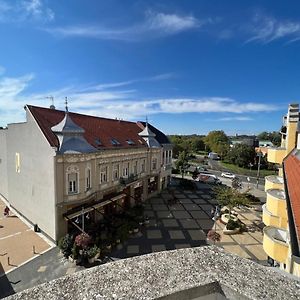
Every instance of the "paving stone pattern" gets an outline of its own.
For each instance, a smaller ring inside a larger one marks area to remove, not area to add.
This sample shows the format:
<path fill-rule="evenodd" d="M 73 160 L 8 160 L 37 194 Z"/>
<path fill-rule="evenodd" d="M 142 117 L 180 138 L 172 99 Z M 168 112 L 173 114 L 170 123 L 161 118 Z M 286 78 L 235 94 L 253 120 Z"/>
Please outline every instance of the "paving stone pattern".
<path fill-rule="evenodd" d="M 145 205 L 145 213 L 149 218 L 149 224 L 142 227 L 140 232 L 131 236 L 123 245 L 119 245 L 111 254 L 112 257 L 123 258 L 154 252 L 206 245 L 207 243 L 206 238 L 207 232 L 214 227 L 221 234 L 222 238 L 221 242 L 216 244 L 227 251 L 252 260 L 265 265 L 267 257 L 262 248 L 262 232 L 258 228 L 253 232 L 248 232 L 231 236 L 224 235 L 222 231 L 224 225 L 218 222 L 215 225 L 211 218 L 211 210 L 217 203 L 210 188 L 201 186 L 201 189 L 193 192 L 189 191 L 176 190 L 173 192 L 177 199 L 176 203 L 170 204 L 169 200 L 172 199 L 172 195 L 166 190 L 162 192 L 160 196 L 155 197 L 148 200 Z M 237 211 L 241 220 L 247 225 L 253 226 L 253 222 L 260 223 L 262 214 L 246 207 Z"/>

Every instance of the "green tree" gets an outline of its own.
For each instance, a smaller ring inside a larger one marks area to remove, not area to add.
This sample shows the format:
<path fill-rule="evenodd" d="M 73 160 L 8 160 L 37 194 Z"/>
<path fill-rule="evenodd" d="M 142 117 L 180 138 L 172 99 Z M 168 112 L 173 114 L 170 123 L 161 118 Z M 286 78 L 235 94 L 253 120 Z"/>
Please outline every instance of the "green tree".
<path fill-rule="evenodd" d="M 249 205 L 249 200 L 245 193 L 241 193 L 236 189 L 231 188 L 226 186 L 219 186 L 215 188 L 214 187 L 214 192 L 219 205 L 221 206 L 225 206 L 228 208 L 229 212 L 229 220 L 231 215 L 231 211 L 236 207 L 240 205 L 245 205 L 243 206 Z"/>
<path fill-rule="evenodd" d="M 228 136 L 223 132 L 225 131 L 211 131 L 204 139 L 205 144 L 214 152 L 218 153 L 221 157 L 225 155 L 229 148 L 229 140 Z"/>
<path fill-rule="evenodd" d="M 181 151 L 183 152 L 180 152 L 178 158 L 176 162 L 176 167 L 180 172 L 182 176 L 182 178 L 184 178 L 184 174 L 187 169 L 189 168 L 190 164 L 188 162 L 189 158 L 189 154 L 185 151 Z"/>
<path fill-rule="evenodd" d="M 256 155 L 254 148 L 244 144 L 237 144 L 229 150 L 227 154 L 226 158 L 229 162 L 234 164 L 240 167 L 247 168 L 249 165 L 249 163 L 253 163 Z"/>
<path fill-rule="evenodd" d="M 280 146 L 281 144 L 281 136 L 280 132 L 275 131 L 271 132 L 268 132 L 264 131 L 257 136 L 258 140 L 268 140 L 272 142 L 275 146 Z"/>

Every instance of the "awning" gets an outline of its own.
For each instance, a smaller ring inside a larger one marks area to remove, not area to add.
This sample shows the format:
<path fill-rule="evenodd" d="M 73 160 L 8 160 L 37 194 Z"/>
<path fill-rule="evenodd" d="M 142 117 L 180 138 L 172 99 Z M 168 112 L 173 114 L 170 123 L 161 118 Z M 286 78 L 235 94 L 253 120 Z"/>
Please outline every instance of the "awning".
<path fill-rule="evenodd" d="M 104 207 L 104 206 L 122 199 L 126 197 L 126 194 L 121 194 L 119 195 L 114 197 L 110 199 L 96 204 L 92 204 L 89 206 L 77 211 L 76 212 L 65 215 L 65 219 L 72 219 L 81 215 L 89 212 L 94 210 L 98 208 Z"/>

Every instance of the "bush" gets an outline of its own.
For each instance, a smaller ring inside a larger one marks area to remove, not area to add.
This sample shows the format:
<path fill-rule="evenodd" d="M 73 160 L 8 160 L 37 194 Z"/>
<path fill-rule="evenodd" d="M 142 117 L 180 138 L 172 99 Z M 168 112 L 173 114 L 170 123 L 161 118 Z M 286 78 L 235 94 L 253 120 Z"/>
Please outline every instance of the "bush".
<path fill-rule="evenodd" d="M 74 243 L 73 236 L 69 234 L 67 234 L 67 235 L 61 238 L 58 243 L 58 246 L 63 254 L 66 258 L 70 256 L 72 252 L 72 248 Z"/>
<path fill-rule="evenodd" d="M 260 203 L 260 199 L 257 197 L 251 194 L 247 193 L 245 195 L 249 201 L 250 202 L 256 203 Z"/>
<path fill-rule="evenodd" d="M 180 171 L 178 169 L 172 168 L 172 174 L 180 174 Z"/>
<path fill-rule="evenodd" d="M 240 227 L 238 222 L 231 219 L 230 218 L 226 226 L 226 228 L 229 230 L 233 230 L 237 228 L 241 228 Z"/>
<path fill-rule="evenodd" d="M 87 250 L 87 254 L 88 258 L 92 258 L 96 256 L 99 252 L 100 251 L 98 247 L 95 245 L 94 246 L 90 248 Z"/>

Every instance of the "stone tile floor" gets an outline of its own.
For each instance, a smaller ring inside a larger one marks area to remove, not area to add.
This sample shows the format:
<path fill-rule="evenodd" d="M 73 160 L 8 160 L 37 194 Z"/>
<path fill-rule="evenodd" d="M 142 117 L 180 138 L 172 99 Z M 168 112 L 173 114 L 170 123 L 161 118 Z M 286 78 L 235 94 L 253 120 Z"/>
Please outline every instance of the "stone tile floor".
<path fill-rule="evenodd" d="M 25 262 L 33 258 L 42 253 L 51 247 L 40 234 L 34 232 L 31 225 L 31 228 L 20 219 L 11 211 L 8 217 L 3 216 L 3 212 L 6 205 L 3 201 L 0 200 L 0 212 L 2 216 L 0 216 L 0 276 L 5 273 L 19 266 Z"/>
<path fill-rule="evenodd" d="M 265 265 L 267 257 L 262 246 L 262 232 L 255 224 L 261 222 L 261 213 L 254 211 L 254 209 L 245 208 L 237 210 L 239 217 L 243 222 L 251 227 L 253 232 L 247 232 L 230 236 L 223 234 L 222 230 L 224 225 L 218 222 L 215 224 L 211 219 L 210 212 L 216 203 L 209 185 L 206 185 L 197 191 L 176 190 L 177 203 L 170 205 L 168 201 L 172 198 L 171 194 L 166 190 L 159 195 L 148 200 L 146 204 L 145 214 L 150 218 L 149 224 L 142 228 L 138 234 L 134 234 L 122 245 L 118 245 L 117 249 L 113 250 L 111 254 L 112 257 L 123 258 L 159 251 L 170 250 L 188 247 L 195 247 L 207 244 L 206 234 L 210 229 L 215 228 L 222 236 L 221 242 L 216 244 L 227 251 L 252 260 Z"/>

